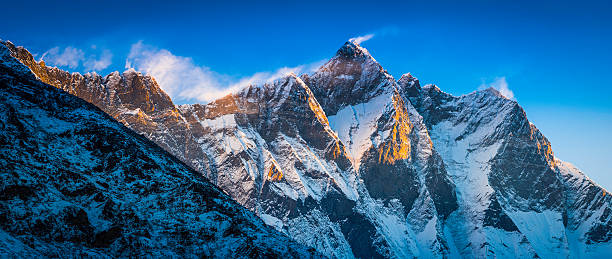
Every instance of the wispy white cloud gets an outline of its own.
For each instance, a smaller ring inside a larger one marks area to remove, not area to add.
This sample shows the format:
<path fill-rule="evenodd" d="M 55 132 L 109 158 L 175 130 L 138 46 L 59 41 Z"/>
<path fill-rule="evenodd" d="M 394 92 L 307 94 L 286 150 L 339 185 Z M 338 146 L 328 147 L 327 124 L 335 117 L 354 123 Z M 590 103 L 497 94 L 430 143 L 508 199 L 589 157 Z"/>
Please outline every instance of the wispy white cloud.
<path fill-rule="evenodd" d="M 222 76 L 215 73 L 207 67 L 195 65 L 191 58 L 173 55 L 170 51 L 163 49 L 158 49 L 152 46 L 145 44 L 141 41 L 132 45 L 130 52 L 126 61 L 126 68 L 133 68 L 141 72 L 152 75 L 157 81 L 165 92 L 170 95 L 173 99 L 195 99 L 208 101 L 215 97 L 226 94 L 226 90 L 220 87 L 225 80 Z"/>
<path fill-rule="evenodd" d="M 361 43 L 366 41 L 369 40 L 375 36 L 375 34 L 374 33 L 368 34 L 361 36 L 355 37 L 348 40 L 357 44 L 361 44 Z"/>
<path fill-rule="evenodd" d="M 397 35 L 399 32 L 399 28 L 395 26 L 387 26 L 378 29 L 373 32 L 361 36 L 353 37 L 348 40 L 357 44 L 360 44 L 371 39 L 376 36 L 377 37 L 382 37 L 390 35 Z"/>
<path fill-rule="evenodd" d="M 203 102 L 208 102 L 229 94 L 249 85 L 256 85 L 275 80 L 291 73 L 299 74 L 305 72 L 309 72 L 319 67 L 323 62 L 316 62 L 312 64 L 280 68 L 274 71 L 259 72 L 247 77 L 240 78 L 236 78 L 213 71 L 208 67 L 195 64 L 191 58 L 178 56 L 165 49 L 158 49 L 141 41 L 132 45 L 131 50 L 126 61 L 126 68 L 133 68 L 141 72 L 152 75 L 157 81 L 165 92 L 169 94 L 175 101 L 182 102 L 196 101 Z"/>
<path fill-rule="evenodd" d="M 71 69 L 75 69 L 81 66 L 87 71 L 99 71 L 107 68 L 112 62 L 112 54 L 110 50 L 104 49 L 100 54 L 93 53 L 86 55 L 86 52 L 80 49 L 70 46 L 64 48 L 56 47 L 50 49 L 41 55 L 41 60 L 50 65 L 61 66 L 67 67 Z M 99 52 L 94 44 L 91 48 L 94 52 Z"/>
<path fill-rule="evenodd" d="M 41 58 L 47 63 L 59 66 L 66 66 L 72 69 L 77 68 L 79 64 L 84 58 L 84 52 L 81 50 L 70 46 L 63 49 L 64 50 L 60 50 L 60 47 L 55 47 L 50 49 L 43 54 Z"/>
<path fill-rule="evenodd" d="M 87 71 L 100 71 L 107 68 L 108 67 L 112 64 L 112 58 L 113 56 L 110 50 L 103 50 L 101 54 L 96 58 L 95 54 L 91 56 L 83 62 L 83 65 Z"/>
<path fill-rule="evenodd" d="M 479 87 L 479 89 L 493 88 L 497 90 L 504 96 L 509 99 L 515 100 L 514 99 L 514 95 L 513 91 L 509 89 L 508 84 L 505 77 L 496 77 L 493 82 L 487 83 L 483 82 Z"/>

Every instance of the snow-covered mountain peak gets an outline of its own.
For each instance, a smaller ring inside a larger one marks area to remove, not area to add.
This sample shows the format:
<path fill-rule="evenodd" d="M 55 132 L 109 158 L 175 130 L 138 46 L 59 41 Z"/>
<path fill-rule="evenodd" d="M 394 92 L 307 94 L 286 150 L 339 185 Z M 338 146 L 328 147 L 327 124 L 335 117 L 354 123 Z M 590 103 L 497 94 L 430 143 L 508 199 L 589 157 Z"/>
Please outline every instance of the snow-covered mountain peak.
<path fill-rule="evenodd" d="M 336 55 L 312 74 L 302 76 L 303 81 L 308 85 L 325 111 L 329 115 L 333 115 L 344 106 L 367 102 L 371 99 L 376 97 L 384 93 L 392 93 L 395 83 L 393 77 L 363 48 L 352 42 L 346 42 L 338 51 Z"/>
<path fill-rule="evenodd" d="M 437 85 L 433 84 L 427 84 L 423 86 L 423 89 L 430 91 L 433 91 L 443 93 L 443 92 Z"/>
<path fill-rule="evenodd" d="M 137 71 L 133 68 L 131 67 L 120 73 L 118 71 L 114 71 L 113 73 L 120 74 L 124 77 L 131 77 L 129 78 L 138 77 L 152 77 L 149 75 L 145 75 L 140 72 Z"/>
<path fill-rule="evenodd" d="M 419 80 L 410 73 L 404 73 L 397 82 L 398 86 L 398 89 L 402 92 L 411 91 L 415 93 L 421 90 L 421 88 Z"/>
<path fill-rule="evenodd" d="M 402 74 L 402 75 L 398 81 L 399 82 L 407 82 L 415 80 L 419 80 L 415 78 L 417 77 L 414 77 L 410 72 L 408 73 Z"/>
<path fill-rule="evenodd" d="M 493 87 L 487 87 L 487 88 L 480 90 L 476 91 L 476 93 L 478 93 L 494 97 L 496 97 L 508 99 L 510 99 L 505 96 L 497 89 Z"/>
<path fill-rule="evenodd" d="M 353 40 L 349 40 L 337 51 L 336 56 L 339 57 L 353 59 L 358 59 L 356 58 L 362 59 L 373 58 L 368 51 L 368 50 L 363 47 L 360 46 L 357 42 Z"/>

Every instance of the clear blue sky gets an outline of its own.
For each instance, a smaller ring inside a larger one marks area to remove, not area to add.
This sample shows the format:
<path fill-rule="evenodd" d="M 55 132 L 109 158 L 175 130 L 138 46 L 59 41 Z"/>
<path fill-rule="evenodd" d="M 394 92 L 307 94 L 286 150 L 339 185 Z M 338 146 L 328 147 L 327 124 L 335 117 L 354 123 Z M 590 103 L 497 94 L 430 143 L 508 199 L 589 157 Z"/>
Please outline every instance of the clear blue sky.
<path fill-rule="evenodd" d="M 96 69 L 103 74 L 116 70 L 123 70 L 132 45 L 139 42 L 157 50 L 164 49 L 179 57 L 189 57 L 194 65 L 207 68 L 224 78 L 243 78 L 262 71 L 274 71 L 282 67 L 309 64 L 330 57 L 348 38 L 373 33 L 375 37 L 362 44 L 395 78 L 409 71 L 424 83 L 436 83 L 441 89 L 456 95 L 468 93 L 499 78 L 504 78 L 518 101 L 525 109 L 529 118 L 552 142 L 554 151 L 559 158 L 574 163 L 608 190 L 612 190 L 612 94 L 612 3 L 608 1 L 517 1 L 479 1 L 463 3 L 425 1 L 400 3 L 377 1 L 316 2 L 302 1 L 255 3 L 228 2 L 223 4 L 189 2 L 171 5 L 154 1 L 86 1 L 74 3 L 67 1 L 6 1 L 2 3 L 3 17 L 0 38 L 10 40 L 40 55 L 58 46 L 60 55 L 67 46 L 82 51 L 81 64 L 70 69 L 69 64 L 63 67 L 73 71 L 84 71 L 88 55 L 101 55 L 102 50 L 112 54 L 110 61 Z"/>

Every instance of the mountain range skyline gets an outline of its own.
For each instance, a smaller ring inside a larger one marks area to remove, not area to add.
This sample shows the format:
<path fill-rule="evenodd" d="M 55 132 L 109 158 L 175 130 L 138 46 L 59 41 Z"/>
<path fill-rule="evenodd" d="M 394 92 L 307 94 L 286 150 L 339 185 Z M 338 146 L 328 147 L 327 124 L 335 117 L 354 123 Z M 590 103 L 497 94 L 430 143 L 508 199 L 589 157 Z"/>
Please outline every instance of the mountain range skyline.
<path fill-rule="evenodd" d="M 57 3 L 47 1 L 9 2 L 4 4 L 6 20 L 0 38 L 27 47 L 39 59 L 46 53 L 47 63 L 71 71 L 84 73 L 93 70 L 104 75 L 116 70 L 123 71 L 131 53 L 142 61 L 131 65 L 146 74 L 162 68 L 150 66 L 143 54 L 176 61 L 190 80 L 182 83 L 185 89 L 201 89 L 221 90 L 254 79 L 260 82 L 289 69 L 307 71 L 336 51 L 336 47 L 350 38 L 374 35 L 363 43 L 394 78 L 411 71 L 424 84 L 434 84 L 457 97 L 491 85 L 506 85 L 524 108 L 528 115 L 551 140 L 556 154 L 589 172 L 590 176 L 608 189 L 612 188 L 608 159 L 612 151 L 612 140 L 608 133 L 612 128 L 612 97 L 609 93 L 612 79 L 607 75 L 612 64 L 612 55 L 608 46 L 612 45 L 612 20 L 608 15 L 612 10 L 610 1 L 591 0 L 577 4 L 572 1 L 497 1 L 491 4 L 478 1 L 397 2 L 393 1 L 335 1 L 283 2 L 269 1 L 258 4 L 242 1 L 228 3 L 192 2 L 170 5 L 157 1 L 110 1 L 100 4 L 65 1 Z M 176 82 L 172 77 L 162 81 L 158 74 L 156 78 L 177 104 L 204 102 L 194 99 L 203 92 L 181 91 L 165 82 Z M 54 63 L 51 58 L 74 57 Z M 140 52 L 131 52 L 140 43 Z"/>
<path fill-rule="evenodd" d="M 9 72 L 2 78 L 6 89 L 21 89 L 10 80 L 18 70 L 31 71 L 37 79 L 90 102 L 126 126 L 149 139 L 199 172 L 215 185 L 258 216 L 268 225 L 301 243 L 331 257 L 471 257 L 478 256 L 555 258 L 560 255 L 573 257 L 583 255 L 604 256 L 609 253 L 611 196 L 577 168 L 555 157 L 549 141 L 528 119 L 520 105 L 491 87 L 463 96 L 453 96 L 433 85 L 421 85 L 418 79 L 408 73 L 395 80 L 356 39 L 344 44 L 335 55 L 313 73 L 300 75 L 288 74 L 270 83 L 248 87 L 207 104 L 175 105 L 154 78 L 131 69 L 106 75 L 71 73 L 37 62 L 26 49 L 4 42 L 3 71 Z M 54 102 L 54 95 L 43 95 L 40 100 Z M 88 191 L 78 191 L 76 197 L 91 197 Z M 73 142 L 72 135 L 60 132 L 61 137 Z M 98 167 L 92 172 L 80 172 L 85 175 L 107 170 Z M 19 113 L 31 114 L 27 104 Z M 10 116 L 5 123 L 20 125 Z M 7 152 L 14 149 L 9 145 L 2 150 Z M 27 121 L 27 115 L 19 116 Z"/>
<path fill-rule="evenodd" d="M 251 85 L 259 85 L 271 82 L 284 76 L 288 73 L 294 73 L 298 75 L 311 73 L 320 67 L 325 60 L 323 59 L 307 64 L 298 65 L 293 67 L 284 67 L 268 72 L 259 72 L 249 76 L 231 79 L 226 75 L 220 75 L 208 68 L 197 66 L 190 57 L 175 56 L 171 51 L 157 48 L 139 41 L 131 45 L 130 52 L 126 58 L 123 67 L 108 63 L 107 70 L 118 71 L 126 71 L 131 69 L 151 75 L 160 83 L 160 87 L 178 104 L 192 104 L 199 103 L 204 104 Z M 602 163 L 607 156 L 607 150 L 612 148 L 607 144 L 608 138 L 592 143 L 584 143 L 589 140 L 589 135 L 575 135 L 571 133 L 586 131 L 587 124 L 580 120 L 587 120 L 581 110 L 568 108 L 558 109 L 551 105 L 530 110 L 526 107 L 529 117 L 539 125 L 543 123 L 543 130 L 553 141 L 553 148 L 560 157 L 572 162 L 581 168 L 585 168 L 590 170 L 589 176 L 595 180 L 606 189 L 612 188 L 612 178 L 608 176 L 608 167 Z M 34 56 L 39 60 L 44 60 L 47 65 L 67 68 L 68 71 L 77 71 L 86 64 L 94 64 L 102 62 L 103 57 L 99 60 L 86 60 L 83 54 L 79 54 L 81 50 L 68 48 L 61 50 L 57 49 L 60 53 L 55 53 L 55 57 L 49 61 L 45 57 L 48 53 Z M 462 93 L 456 96 L 463 95 L 490 87 L 495 88 L 510 99 L 516 100 L 514 91 L 510 87 L 506 77 L 496 77 L 489 81 L 484 81 L 469 92 Z M 595 133 L 590 137 L 604 135 L 611 128 L 612 114 L 601 112 L 593 112 L 600 117 L 587 129 Z M 576 123 L 565 124 L 565 130 L 561 130 L 557 127 L 548 128 L 548 124 L 557 124 L 563 119 L 549 115 L 555 112 L 560 112 L 576 121 Z M 377 34 L 368 34 L 348 39 L 363 43 L 374 38 Z M 576 146 L 580 147 L 587 145 L 595 155 L 581 153 L 577 155 L 578 151 L 571 149 Z M 454 89 L 439 85 L 443 90 L 448 90 L 452 93 Z M 387 27 L 385 34 L 395 30 Z M 70 64 L 80 64 L 72 70 Z M 419 77 L 419 72 L 412 72 L 415 76 Z"/>
<path fill-rule="evenodd" d="M 381 0 L 243 1 L 144 0 L 66 1 L 3 1 L 0 45 L 0 257 L 49 258 L 67 257 L 292 258 L 612 258 L 612 176 L 611 171 L 612 133 L 612 1 L 599 0 L 403 1 Z"/>

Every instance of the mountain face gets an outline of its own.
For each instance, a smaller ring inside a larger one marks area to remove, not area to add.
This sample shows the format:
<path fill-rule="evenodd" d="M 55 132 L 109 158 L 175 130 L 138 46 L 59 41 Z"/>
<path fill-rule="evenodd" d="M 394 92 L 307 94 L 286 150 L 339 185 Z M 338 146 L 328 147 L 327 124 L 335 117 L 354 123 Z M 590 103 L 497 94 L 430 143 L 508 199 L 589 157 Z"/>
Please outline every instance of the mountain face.
<path fill-rule="evenodd" d="M 5 42 L 12 55 L 28 66 L 38 79 L 92 103 L 131 129 L 145 136 L 198 171 L 239 203 L 254 212 L 267 224 L 328 256 L 345 258 L 398 257 L 596 257 L 612 256 L 612 197 L 572 165 L 555 158 L 548 141 L 527 118 L 521 107 L 492 88 L 457 97 L 447 94 L 434 85 L 421 86 L 416 77 L 406 74 L 396 81 L 364 48 L 352 42 L 345 43 L 336 55 L 314 73 L 298 76 L 291 74 L 272 83 L 248 87 L 211 103 L 175 106 L 152 78 L 131 70 L 102 77 L 95 74 L 68 73 L 35 61 L 26 50 Z"/>
<path fill-rule="evenodd" d="M 219 258 L 236 257 L 321 257 L 313 249 L 302 246 L 268 226 L 252 213 L 238 204 L 198 173 L 150 141 L 122 125 L 93 105 L 63 91 L 39 81 L 29 69 L 12 56 L 15 52 L 0 44 L 0 165 L 3 169 L 0 184 L 0 256 L 5 257 L 211 257 Z M 140 107 L 151 105 L 149 112 L 171 100 L 161 91 L 158 96 L 138 97 Z M 71 78 L 76 82 L 102 79 L 94 76 L 81 77 L 75 74 L 70 75 L 54 69 L 49 71 L 64 79 Z M 121 80 L 133 87 L 144 87 L 155 82 L 149 77 L 142 80 L 127 76 Z M 117 101 L 127 97 L 117 90 L 109 101 Z M 96 95 L 74 83 L 76 93 Z"/>
<path fill-rule="evenodd" d="M 590 180 L 576 168 L 555 158 L 548 141 L 533 124 L 529 122 L 523 109 L 514 101 L 506 99 L 493 88 L 458 97 L 447 94 L 434 85 L 420 86 L 419 81 L 407 73 L 398 82 L 406 91 L 406 96 L 423 116 L 431 135 L 435 148 L 441 155 L 447 167 L 447 171 L 455 184 L 460 206 L 453 218 L 449 219 L 449 224 L 464 224 L 453 232 L 455 244 L 471 254 L 479 254 L 479 250 L 489 255 L 512 257 L 518 255 L 510 249 L 518 249 L 530 252 L 519 256 L 538 256 L 542 258 L 566 257 L 577 258 L 591 255 L 605 257 L 611 255 L 612 224 L 610 214 L 612 202 L 609 194 Z"/>

